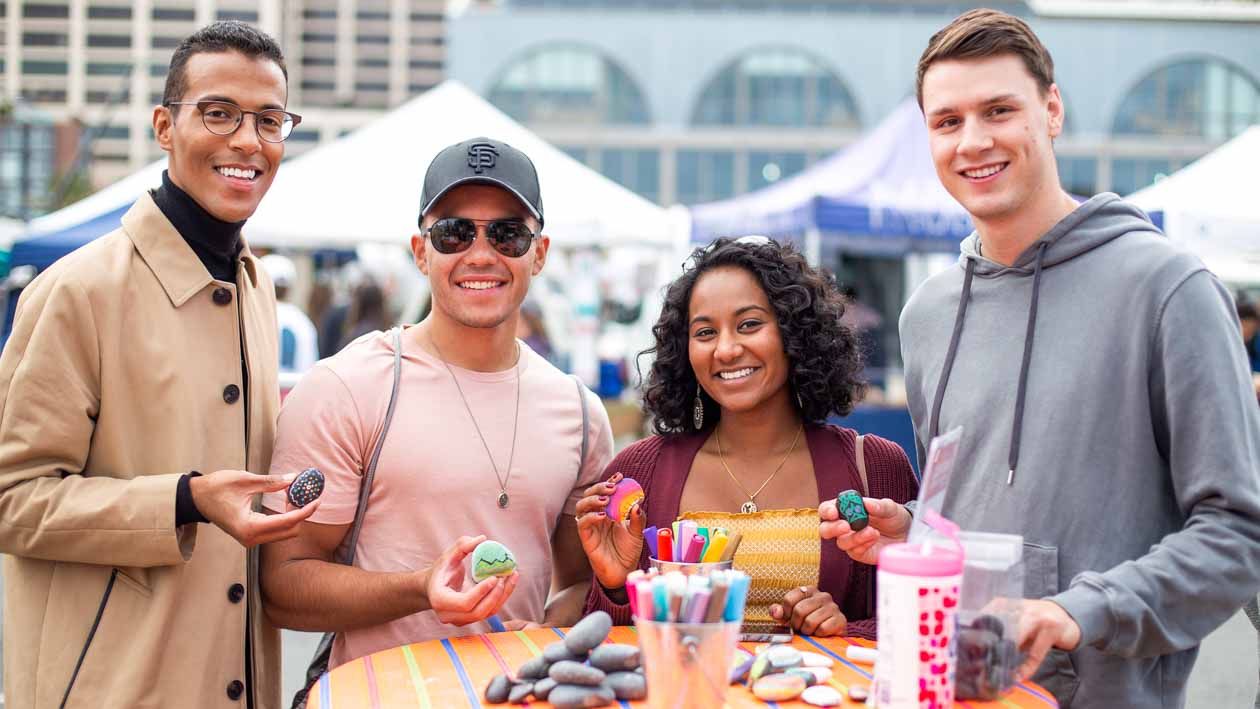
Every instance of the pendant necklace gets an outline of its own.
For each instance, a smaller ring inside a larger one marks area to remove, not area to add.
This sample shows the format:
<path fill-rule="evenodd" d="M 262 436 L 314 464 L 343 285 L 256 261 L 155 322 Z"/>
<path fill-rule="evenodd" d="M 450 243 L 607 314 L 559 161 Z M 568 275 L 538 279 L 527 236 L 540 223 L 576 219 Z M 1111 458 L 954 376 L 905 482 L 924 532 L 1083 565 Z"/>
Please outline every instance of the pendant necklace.
<path fill-rule="evenodd" d="M 486 452 L 499 485 L 500 492 L 497 497 L 497 504 L 500 509 L 507 509 L 510 499 L 506 489 L 511 473 L 513 463 L 519 416 L 520 390 L 520 356 L 521 352 L 519 342 L 516 343 L 517 357 L 514 365 L 516 385 L 516 401 L 513 428 L 512 440 L 506 477 L 501 475 L 469 404 L 463 392 L 457 377 L 442 353 L 435 339 L 430 332 L 429 339 L 456 386 L 461 399 Z"/>
<path fill-rule="evenodd" d="M 803 425 L 799 429 L 787 453 L 772 473 L 753 494 L 749 494 L 728 466 L 723 455 L 720 433 L 715 428 L 715 435 L 719 459 L 722 466 L 743 494 L 748 500 L 741 505 L 741 513 L 756 513 L 758 509 L 755 499 L 784 466 L 794 450 L 803 431 Z"/>

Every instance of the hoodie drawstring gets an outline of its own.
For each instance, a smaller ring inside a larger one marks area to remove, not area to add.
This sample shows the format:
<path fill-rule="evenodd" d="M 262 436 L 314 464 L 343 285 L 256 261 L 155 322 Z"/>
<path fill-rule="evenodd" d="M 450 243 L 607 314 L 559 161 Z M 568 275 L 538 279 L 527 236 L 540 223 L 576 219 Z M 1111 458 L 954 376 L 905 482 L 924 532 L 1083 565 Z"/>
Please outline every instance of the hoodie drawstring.
<path fill-rule="evenodd" d="M 1021 429 L 1025 406 L 1028 371 L 1031 358 L 1039 296 L 1040 281 L 1045 253 L 1050 243 L 1043 241 L 1039 246 L 1034 266 L 1033 285 L 1017 392 L 1008 461 L 1009 468 L 1007 484 L 1012 486 L 1019 458 Z M 968 305 L 974 271 L 974 261 L 968 258 L 959 306 L 943 369 L 933 403 L 930 422 L 931 439 L 939 435 L 939 415 L 947 385 L 954 363 Z"/>

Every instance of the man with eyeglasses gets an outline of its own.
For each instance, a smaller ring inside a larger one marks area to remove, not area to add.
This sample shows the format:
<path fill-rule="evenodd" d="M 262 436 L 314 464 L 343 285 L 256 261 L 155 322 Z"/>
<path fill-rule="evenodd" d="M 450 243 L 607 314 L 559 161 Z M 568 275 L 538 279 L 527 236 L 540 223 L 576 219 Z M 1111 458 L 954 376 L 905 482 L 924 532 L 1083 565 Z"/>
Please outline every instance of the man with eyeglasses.
<path fill-rule="evenodd" d="M 537 172 L 527 155 L 500 141 L 478 138 L 444 148 L 428 167 L 421 198 L 420 233 L 410 240 L 416 263 L 429 280 L 433 310 L 423 322 L 401 328 L 401 379 L 394 415 L 384 438 L 357 540 L 353 567 L 333 562 L 354 523 L 363 474 L 384 427 L 393 376 L 396 331 L 368 333 L 313 368 L 286 399 L 279 423 L 273 475 L 315 466 L 328 478 L 322 505 L 295 537 L 263 548 L 263 588 L 268 615 L 283 627 L 336 632 L 331 667 L 385 648 L 429 639 L 488 632 L 496 612 L 514 629 L 532 623 L 567 626 L 579 618 L 591 575 L 573 515 L 582 490 L 598 479 L 611 457 L 612 437 L 608 416 L 597 398 L 515 337 L 520 305 L 546 261 L 550 239 L 542 235 L 543 209 Z M 517 573 L 471 584 L 464 559 L 484 536 L 503 543 L 515 554 Z M 268 495 L 263 505 L 278 512 L 288 508 L 282 495 Z"/>
<path fill-rule="evenodd" d="M 283 141 L 299 117 L 286 113 L 287 77 L 282 53 L 272 38 L 242 23 L 220 22 L 187 37 L 173 53 L 162 105 L 153 109 L 153 134 L 169 158 L 161 187 L 140 197 L 117 230 L 60 259 L 23 290 L 11 336 L 0 359 L 0 551 L 5 552 L 4 683 L 8 707 L 279 707 L 279 635 L 262 614 L 253 546 L 292 535 L 319 502 L 277 517 L 261 514 L 258 494 L 286 487 L 288 478 L 267 475 L 278 408 L 276 306 L 271 282 L 240 236 L 241 228 L 266 192 L 283 157 Z"/>

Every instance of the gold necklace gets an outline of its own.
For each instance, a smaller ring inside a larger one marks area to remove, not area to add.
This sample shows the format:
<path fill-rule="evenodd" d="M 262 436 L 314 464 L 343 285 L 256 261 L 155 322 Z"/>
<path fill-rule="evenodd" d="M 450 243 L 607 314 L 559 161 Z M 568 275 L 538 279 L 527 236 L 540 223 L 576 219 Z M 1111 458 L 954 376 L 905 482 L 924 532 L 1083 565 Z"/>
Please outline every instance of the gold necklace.
<path fill-rule="evenodd" d="M 719 458 L 722 466 L 741 491 L 744 496 L 748 497 L 748 501 L 741 505 L 741 513 L 753 513 L 758 511 L 755 498 L 781 470 L 793 452 L 803 431 L 803 424 L 799 429 L 787 453 L 772 473 L 753 494 L 749 494 L 728 466 L 723 455 L 720 433 L 715 428 L 715 435 Z"/>

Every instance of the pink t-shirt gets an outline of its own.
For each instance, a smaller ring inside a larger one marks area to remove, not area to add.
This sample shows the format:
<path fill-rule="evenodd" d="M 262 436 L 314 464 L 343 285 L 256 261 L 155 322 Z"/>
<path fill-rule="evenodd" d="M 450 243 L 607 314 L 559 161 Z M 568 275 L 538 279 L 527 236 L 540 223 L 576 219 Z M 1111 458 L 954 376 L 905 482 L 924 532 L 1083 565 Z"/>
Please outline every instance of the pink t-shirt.
<path fill-rule="evenodd" d="M 541 622 L 552 578 L 551 538 L 561 514 L 572 515 L 584 489 L 597 481 L 612 456 L 612 436 L 608 415 L 598 398 L 586 388 L 588 451 L 579 473 L 583 416 L 575 382 L 521 342 L 520 371 L 520 408 L 515 454 L 507 484 L 510 505 L 504 510 L 496 506 L 500 488 L 489 458 L 448 371 L 440 361 L 404 337 L 401 380 L 395 414 L 380 457 L 356 550 L 355 566 L 371 571 L 394 572 L 424 569 L 460 536 L 483 534 L 506 545 L 516 556 L 520 576 L 517 588 L 498 614 L 502 618 Z M 383 425 L 392 383 L 393 332 L 374 332 L 359 338 L 334 357 L 319 362 L 287 397 L 281 411 L 271 471 L 278 475 L 316 466 L 327 477 L 320 507 L 309 521 L 333 525 L 349 524 L 354 520 L 361 479 Z M 506 473 L 512 443 L 516 371 L 484 373 L 452 367 L 501 475 Z M 441 623 L 430 610 L 377 626 L 338 634 L 332 652 L 332 666 L 390 647 L 438 638 L 490 632 L 485 622 L 459 627 Z M 287 509 L 283 492 L 265 495 L 264 506 L 275 511 Z"/>

